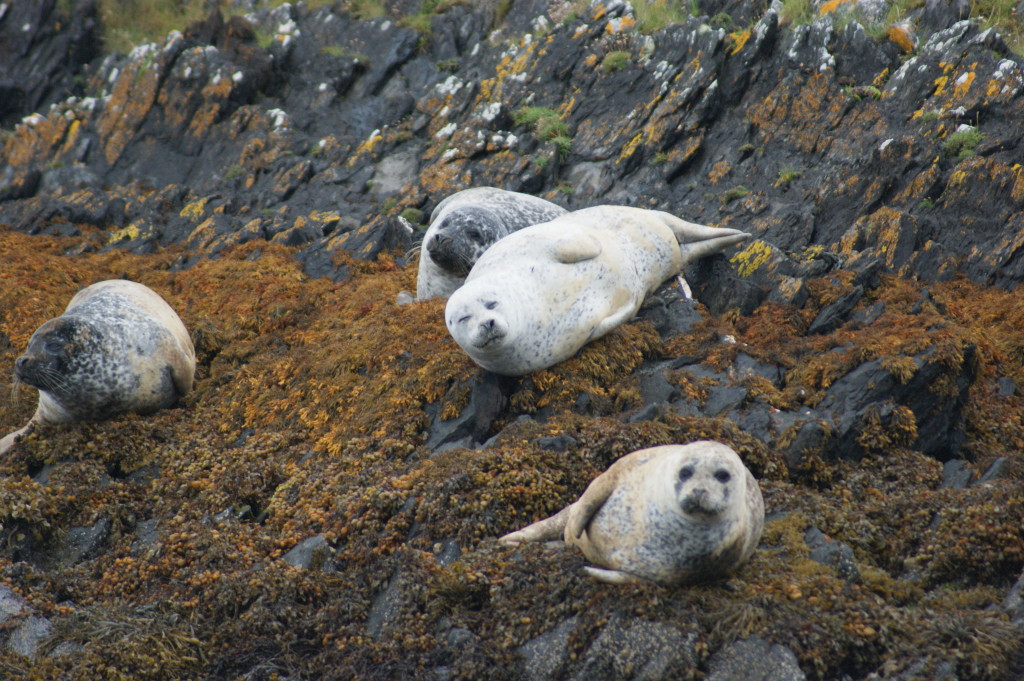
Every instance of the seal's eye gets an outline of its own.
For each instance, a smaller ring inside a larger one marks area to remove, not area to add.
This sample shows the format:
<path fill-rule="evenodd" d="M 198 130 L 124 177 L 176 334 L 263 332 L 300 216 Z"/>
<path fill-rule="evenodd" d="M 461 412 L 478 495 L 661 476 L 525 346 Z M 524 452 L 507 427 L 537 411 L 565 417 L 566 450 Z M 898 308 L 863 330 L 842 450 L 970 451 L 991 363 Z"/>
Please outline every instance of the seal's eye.
<path fill-rule="evenodd" d="M 477 242 L 481 241 L 481 233 L 476 229 L 469 229 L 466 233 L 469 238 Z"/>
<path fill-rule="evenodd" d="M 485 308 L 488 310 L 492 310 L 496 308 L 499 302 L 495 301 L 490 301 L 486 303 L 485 304 Z"/>
<path fill-rule="evenodd" d="M 464 323 L 471 319 L 471 315 L 467 315 L 462 317 L 458 320 L 458 323 Z"/>
<path fill-rule="evenodd" d="M 64 344 L 59 340 L 52 337 L 47 337 L 44 343 L 44 349 L 48 355 L 60 355 L 64 354 Z"/>
<path fill-rule="evenodd" d="M 731 478 L 731 474 L 727 471 L 723 469 L 720 469 L 714 473 L 715 479 L 724 484 L 728 482 Z"/>
<path fill-rule="evenodd" d="M 687 467 L 680 469 L 679 474 L 679 478 L 681 481 L 685 481 L 692 477 L 693 473 L 694 472 L 692 468 Z"/>

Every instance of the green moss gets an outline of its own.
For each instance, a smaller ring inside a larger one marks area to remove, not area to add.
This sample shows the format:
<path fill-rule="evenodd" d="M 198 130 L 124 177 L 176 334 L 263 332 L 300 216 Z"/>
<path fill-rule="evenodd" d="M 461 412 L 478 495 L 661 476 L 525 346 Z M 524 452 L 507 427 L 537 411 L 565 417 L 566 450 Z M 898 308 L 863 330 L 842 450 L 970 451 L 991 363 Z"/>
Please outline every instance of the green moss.
<path fill-rule="evenodd" d="M 777 188 L 786 189 L 794 181 L 802 176 L 801 172 L 789 166 L 785 166 L 782 170 L 780 170 L 776 181 L 774 185 Z"/>
<path fill-rule="evenodd" d="M 629 52 L 621 50 L 615 50 L 606 54 L 601 63 L 602 68 L 608 72 L 613 72 L 621 70 L 627 66 L 631 60 L 631 56 Z"/>
<path fill-rule="evenodd" d="M 969 157 L 975 155 L 975 148 L 980 142 L 984 135 L 976 128 L 969 127 L 950 134 L 944 141 L 942 147 L 944 154 L 960 159 Z"/>
<path fill-rule="evenodd" d="M 688 3 L 684 3 L 677 0 L 641 0 L 632 4 L 636 18 L 639 30 L 644 33 L 653 33 L 667 26 L 682 23 L 691 16 L 700 16 L 700 11 L 695 0 Z"/>
<path fill-rule="evenodd" d="M 750 191 L 745 187 L 740 185 L 723 192 L 719 199 L 722 204 L 727 204 L 735 200 L 743 198 L 750 194 Z"/>

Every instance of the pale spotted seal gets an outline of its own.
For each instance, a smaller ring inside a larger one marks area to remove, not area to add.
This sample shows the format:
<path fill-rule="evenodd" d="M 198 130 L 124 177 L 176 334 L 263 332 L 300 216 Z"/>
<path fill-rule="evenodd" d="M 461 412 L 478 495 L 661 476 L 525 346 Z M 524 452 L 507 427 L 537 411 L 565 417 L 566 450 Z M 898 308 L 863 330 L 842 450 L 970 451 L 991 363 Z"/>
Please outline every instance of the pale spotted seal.
<path fill-rule="evenodd" d="M 171 307 L 156 292 L 141 284 L 123 280 L 108 280 L 91 285 L 74 296 L 61 316 L 43 323 L 32 335 L 25 353 L 16 360 L 14 370 L 15 384 L 24 383 L 39 389 L 38 406 L 34 416 L 24 428 L 9 434 L 0 440 L 0 452 L 6 451 L 22 435 L 37 423 L 101 419 L 123 412 L 149 413 L 170 406 L 192 388 L 195 366 L 194 347 L 185 326 Z"/>
<path fill-rule="evenodd" d="M 547 368 L 574 355 L 585 343 L 600 337 L 634 316 L 647 295 L 669 278 L 680 273 L 687 263 L 745 240 L 750 235 L 737 230 L 708 227 L 687 222 L 665 212 L 618 206 L 599 206 L 568 213 L 550 221 L 522 229 L 498 241 L 479 258 L 462 287 L 450 295 L 446 308 L 446 324 L 452 336 L 477 364 L 495 373 L 516 376 Z"/>
<path fill-rule="evenodd" d="M 417 299 L 422 300 L 433 297 L 447 297 L 462 284 L 467 274 L 483 252 L 502 237 L 528 226 L 547 221 L 565 213 L 565 209 L 551 202 L 531 195 L 489 187 L 477 187 L 458 192 L 446 198 L 436 206 L 431 215 L 431 221 L 422 241 L 417 282 Z"/>
<path fill-rule="evenodd" d="M 665 585 L 710 581 L 724 576 L 748 561 L 758 544 L 764 525 L 764 503 L 756 480 L 733 449 L 719 442 L 699 441 L 684 445 L 666 445 L 639 450 L 622 457 L 592 482 L 578 500 L 555 515 L 500 538 L 506 544 L 557 539 L 580 548 L 589 561 L 600 567 L 586 567 L 587 574 L 610 583 L 625 583 L 640 578 Z"/>

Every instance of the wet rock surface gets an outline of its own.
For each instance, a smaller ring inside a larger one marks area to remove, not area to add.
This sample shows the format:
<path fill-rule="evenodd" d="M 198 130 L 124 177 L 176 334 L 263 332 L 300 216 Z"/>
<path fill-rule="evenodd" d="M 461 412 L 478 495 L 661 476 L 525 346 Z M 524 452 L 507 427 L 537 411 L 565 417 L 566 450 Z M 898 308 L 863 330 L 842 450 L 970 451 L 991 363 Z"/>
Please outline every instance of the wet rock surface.
<path fill-rule="evenodd" d="M 1021 600 L 1024 421 L 1021 282 L 1024 63 L 998 35 L 967 19 L 968 3 L 928 0 L 895 26 L 871 3 L 819 3 L 808 21 L 785 19 L 780 3 L 699 2 L 700 14 L 647 33 L 628 2 L 387 3 L 382 17 L 359 18 L 355 4 L 239 5 L 126 54 L 102 54 L 95 4 L 47 2 L 0 4 L 0 374 L 8 374 L 36 326 L 59 313 L 78 288 L 101 279 L 126 276 L 156 288 L 177 309 L 197 344 L 197 387 L 179 406 L 151 416 L 38 428 L 0 461 L 0 670 L 29 679 L 478 679 L 1017 679 L 1023 673 Z M 395 303 L 415 282 L 417 232 L 435 204 L 454 191 L 481 184 L 531 192 L 572 209 L 608 202 L 666 210 L 692 221 L 749 230 L 751 242 L 687 267 L 685 282 L 666 281 L 632 320 L 556 367 L 512 380 L 484 373 L 462 354 L 443 326 L 443 301 Z M 749 565 L 718 583 L 673 589 L 596 584 L 582 576 L 583 557 L 556 544 L 506 548 L 494 538 L 565 507 L 617 458 L 643 446 L 717 438 L 734 447 L 761 482 L 769 515 L 761 547 Z M 0 435 L 24 425 L 36 405 L 25 386 L 0 403 Z M 544 107 L 566 127 L 554 137 L 516 117 L 523 107 Z"/>

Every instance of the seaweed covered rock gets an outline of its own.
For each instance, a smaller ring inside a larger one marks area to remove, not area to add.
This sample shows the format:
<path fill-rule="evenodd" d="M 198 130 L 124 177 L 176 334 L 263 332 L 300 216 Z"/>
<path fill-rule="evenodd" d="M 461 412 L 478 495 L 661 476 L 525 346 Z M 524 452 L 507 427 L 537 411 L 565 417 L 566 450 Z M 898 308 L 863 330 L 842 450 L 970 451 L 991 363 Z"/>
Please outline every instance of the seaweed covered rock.
<path fill-rule="evenodd" d="M 124 54 L 99 54 L 96 4 L 48 1 L 0 6 L 0 209 L 0 374 L 7 375 L 35 328 L 90 282 L 126 276 L 165 295 L 192 332 L 198 362 L 195 389 L 181 406 L 149 416 L 41 427 L 0 461 L 0 670 L 25 679 L 552 679 L 672 678 L 951 679 L 1006 681 L 1020 677 L 1024 418 L 1024 309 L 1018 295 L 1024 181 L 1018 165 L 1024 68 L 999 32 L 964 18 L 969 2 L 929 0 L 891 20 L 877 3 L 814 2 L 801 18 L 779 3 L 708 0 L 670 15 L 649 12 L 672 3 L 550 2 L 223 3 L 220 12 Z M 395 303 L 414 284 L 416 229 L 446 195 L 478 184 L 534 193 L 574 210 L 603 202 L 663 209 L 693 221 L 752 232 L 754 240 L 687 268 L 691 297 L 675 281 L 663 286 L 631 320 L 555 367 L 506 381 L 480 371 L 448 336 L 438 301 Z M 582 556 L 558 546 L 501 547 L 496 538 L 567 506 L 618 458 L 636 449 L 702 439 L 728 443 L 759 480 L 769 515 L 752 562 L 724 581 L 674 588 L 596 584 L 581 574 Z M 0 432 L 16 429 L 30 418 L 35 396 L 23 385 L 0 403 Z"/>

